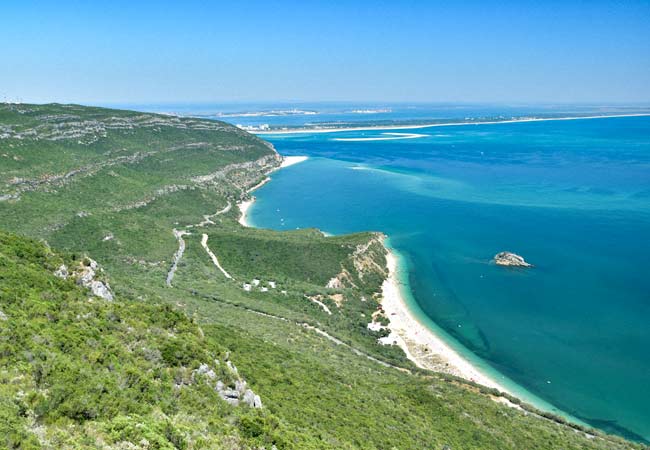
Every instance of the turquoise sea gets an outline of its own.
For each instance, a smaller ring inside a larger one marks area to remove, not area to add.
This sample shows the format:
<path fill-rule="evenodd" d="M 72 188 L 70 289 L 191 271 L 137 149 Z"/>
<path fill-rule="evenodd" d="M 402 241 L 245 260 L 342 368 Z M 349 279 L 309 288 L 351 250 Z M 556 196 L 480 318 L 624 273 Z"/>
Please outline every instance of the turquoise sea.
<path fill-rule="evenodd" d="M 650 117 L 617 118 L 433 127 L 410 130 L 382 130 L 274 135 L 264 135 L 283 155 L 308 155 L 309 160 L 274 173 L 272 181 L 258 190 L 250 218 L 255 226 L 283 229 L 314 227 L 336 234 L 365 230 L 383 230 L 404 260 L 404 276 L 420 313 L 445 331 L 452 344 L 468 356 L 569 415 L 598 428 L 639 440 L 650 440 Z M 503 249 L 521 254 L 536 267 L 529 269 L 507 269 L 490 264 L 492 257 Z M 412 138 L 388 133 L 417 133 L 425 136 Z"/>

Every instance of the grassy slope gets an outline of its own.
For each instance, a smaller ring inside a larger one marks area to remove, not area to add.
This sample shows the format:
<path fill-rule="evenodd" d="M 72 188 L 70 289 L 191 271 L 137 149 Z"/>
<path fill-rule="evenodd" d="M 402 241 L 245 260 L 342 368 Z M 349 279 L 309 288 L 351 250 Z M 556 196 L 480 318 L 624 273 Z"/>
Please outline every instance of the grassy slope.
<path fill-rule="evenodd" d="M 212 218 L 214 223 L 201 228 L 188 228 L 187 247 L 170 288 L 164 280 L 178 245 L 172 233 L 234 203 L 277 162 L 273 149 L 258 139 L 221 123 L 74 106 L 0 106 L 0 111 L 0 194 L 17 198 L 0 201 L 0 228 L 42 239 L 72 258 L 87 254 L 100 262 L 109 276 L 118 301 L 89 303 L 79 289 L 50 275 L 60 256 L 29 256 L 46 250 L 37 244 L 3 234 L 0 308 L 8 317 L 2 326 L 3 411 L 2 426 L 13 431 L 7 442 L 50 443 L 52 447 L 116 446 L 123 439 L 138 445 L 145 429 L 161 444 L 149 448 L 256 447 L 307 448 L 513 448 L 628 448 L 625 442 L 604 436 L 593 439 L 565 426 L 497 404 L 472 387 L 438 375 L 418 372 L 398 349 L 376 345 L 377 334 L 366 329 L 383 273 L 371 267 L 361 279 L 349 255 L 375 236 L 369 233 L 327 238 L 313 229 L 287 233 L 241 228 L 236 221 L 236 208 Z M 207 358 L 224 358 L 226 350 L 266 405 L 262 411 L 226 405 L 200 383 L 178 395 L 172 382 L 177 373 L 190 371 Z M 180 360 L 152 361 L 124 349 L 141 340 L 163 353 L 170 315 L 182 325 Z M 30 346 L 39 344 L 37 350 L 66 361 L 54 378 L 42 380 Z M 228 280 L 212 263 L 200 243 L 203 232 L 209 236 L 208 245 L 235 280 Z M 345 268 L 356 286 L 333 290 L 323 286 Z M 241 285 L 254 279 L 277 282 L 276 290 L 245 292 Z M 127 372 L 140 381 L 138 393 L 121 390 Z M 66 409 L 41 399 L 51 389 L 58 390 L 60 403 L 74 405 Z M 383 249 L 375 243 L 364 254 L 383 266 Z M 303 325 L 325 331 L 348 345 L 338 345 Z M 411 374 L 378 364 L 363 354 L 410 370 Z M 319 297 L 332 311 L 331 316 L 304 295 Z M 74 352 L 61 347 L 70 337 L 79 335 Z M 339 308 L 328 295 L 341 294 L 344 300 Z M 118 371 L 105 370 L 109 360 L 120 366 Z M 89 313 L 98 320 L 89 321 L 74 319 Z M 52 321 L 51 315 L 66 315 L 67 321 Z M 47 332 L 45 343 L 30 338 Z M 32 249 L 25 255 L 14 250 L 22 246 Z M 257 160 L 261 164 L 243 168 L 241 164 Z M 212 179 L 198 177 L 220 173 Z"/>

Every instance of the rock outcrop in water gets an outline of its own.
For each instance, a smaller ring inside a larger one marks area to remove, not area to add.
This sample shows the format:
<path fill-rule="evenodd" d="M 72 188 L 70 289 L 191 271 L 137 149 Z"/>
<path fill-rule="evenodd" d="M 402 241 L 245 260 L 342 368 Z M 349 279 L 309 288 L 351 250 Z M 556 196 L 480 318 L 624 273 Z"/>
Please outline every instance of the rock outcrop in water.
<path fill-rule="evenodd" d="M 494 258 L 494 262 L 498 265 L 504 266 L 527 267 L 532 267 L 532 265 L 525 261 L 523 257 L 514 253 L 504 251 L 496 254 Z"/>

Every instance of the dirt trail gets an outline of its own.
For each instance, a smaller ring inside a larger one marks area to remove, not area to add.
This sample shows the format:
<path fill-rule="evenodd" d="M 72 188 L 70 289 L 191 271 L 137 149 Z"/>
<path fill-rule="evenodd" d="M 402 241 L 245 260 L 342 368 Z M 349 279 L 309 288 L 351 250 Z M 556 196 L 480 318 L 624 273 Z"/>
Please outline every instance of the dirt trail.
<path fill-rule="evenodd" d="M 201 244 L 206 251 L 210 257 L 215 266 L 221 271 L 226 278 L 231 279 L 233 278 L 220 264 L 216 256 L 210 249 L 207 244 L 208 239 L 208 235 L 204 233 L 202 236 Z"/>
<path fill-rule="evenodd" d="M 179 244 L 178 249 L 173 256 L 172 265 L 167 275 L 166 283 L 168 287 L 172 287 L 172 281 L 178 266 L 178 264 L 183 255 L 186 246 L 184 241 L 183 236 L 191 234 L 186 231 L 179 231 L 173 228 L 173 233 L 177 240 Z"/>

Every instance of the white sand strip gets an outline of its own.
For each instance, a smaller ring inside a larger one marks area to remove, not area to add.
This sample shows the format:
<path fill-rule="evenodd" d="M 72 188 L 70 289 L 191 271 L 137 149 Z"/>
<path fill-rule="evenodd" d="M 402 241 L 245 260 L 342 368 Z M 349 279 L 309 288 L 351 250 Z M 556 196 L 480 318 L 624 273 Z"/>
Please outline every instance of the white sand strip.
<path fill-rule="evenodd" d="M 425 137 L 430 136 L 425 134 L 407 133 L 381 133 L 382 137 L 355 138 L 333 138 L 334 141 L 351 142 L 377 141 L 403 140 L 404 139 L 413 139 Z"/>
<path fill-rule="evenodd" d="M 396 342 L 404 351 L 411 361 L 421 368 L 444 372 L 505 392 L 508 392 L 504 387 L 478 370 L 429 329 L 421 324 L 409 310 L 400 290 L 400 284 L 397 274 L 397 257 L 389 250 L 387 256 L 387 264 L 389 275 L 382 285 L 383 298 L 381 304 L 387 317 L 391 321 L 388 327 L 391 331 L 391 337 L 384 338 L 384 342 Z"/>
<path fill-rule="evenodd" d="M 650 116 L 650 113 L 640 113 L 636 114 L 617 114 L 590 116 L 560 117 L 548 118 L 526 118 L 497 121 L 442 123 L 415 125 L 372 126 L 358 127 L 324 128 L 310 128 L 279 130 L 257 131 L 253 133 L 257 135 L 271 135 L 276 134 L 280 135 L 297 134 L 331 133 L 351 131 L 388 130 L 406 130 L 438 127 L 497 124 L 510 123 L 520 123 L 549 121 L 572 120 L 599 119 L 623 117 L 641 117 Z"/>
<path fill-rule="evenodd" d="M 238 203 L 238 207 L 240 211 L 240 215 L 239 222 L 242 226 L 247 227 L 251 226 L 247 223 L 247 212 L 254 202 L 254 198 L 249 200 Z"/>
<path fill-rule="evenodd" d="M 242 226 L 246 227 L 250 227 L 247 221 L 247 212 L 256 199 L 252 196 L 250 200 L 243 201 L 238 203 L 237 205 L 240 211 L 240 215 L 239 222 Z M 284 156 L 281 164 L 278 170 L 286 167 L 306 161 L 309 158 L 306 156 Z M 266 178 L 256 185 L 251 188 L 247 191 L 249 194 L 262 186 L 271 180 L 268 176 Z"/>
<path fill-rule="evenodd" d="M 251 227 L 247 222 L 247 212 L 254 202 L 255 198 L 251 196 L 250 200 L 242 201 L 237 204 L 238 208 L 240 211 L 240 217 L 238 221 L 242 226 L 247 227 Z M 271 180 L 269 177 L 267 177 L 259 183 L 248 190 L 247 192 L 250 193 L 262 186 Z"/>
<path fill-rule="evenodd" d="M 204 233 L 202 236 L 201 244 L 208 254 L 212 260 L 214 264 L 224 275 L 227 279 L 232 279 L 232 277 L 220 264 L 216 256 L 210 249 L 207 244 L 208 240 L 208 235 Z"/>
<path fill-rule="evenodd" d="M 306 161 L 309 158 L 306 156 L 284 156 L 282 162 L 279 168 L 283 168 L 296 164 Z"/>

